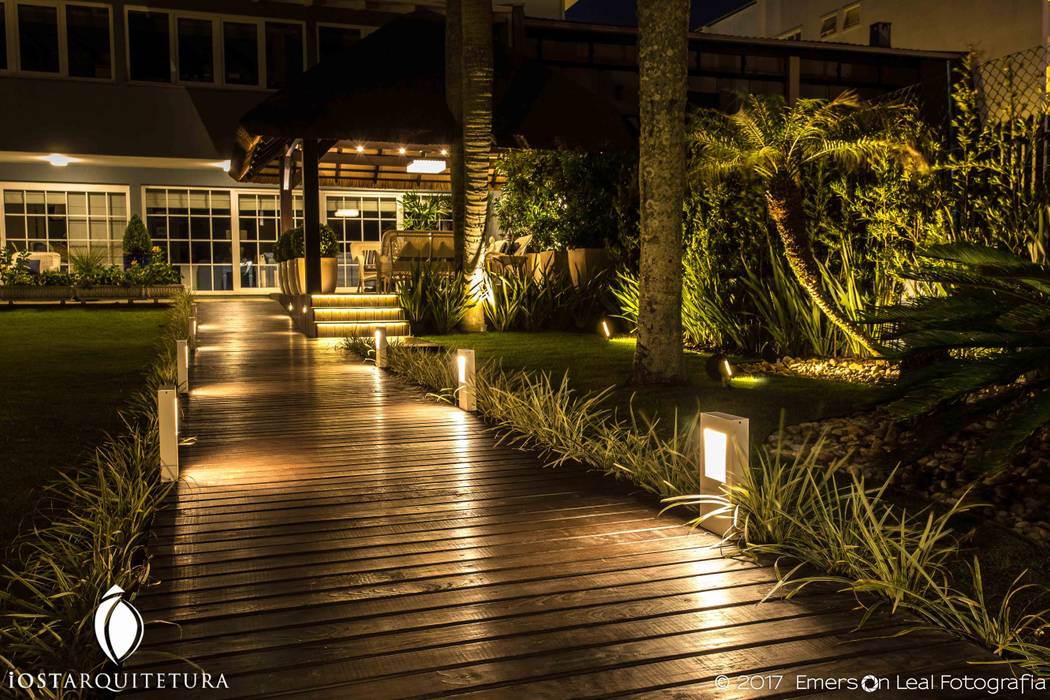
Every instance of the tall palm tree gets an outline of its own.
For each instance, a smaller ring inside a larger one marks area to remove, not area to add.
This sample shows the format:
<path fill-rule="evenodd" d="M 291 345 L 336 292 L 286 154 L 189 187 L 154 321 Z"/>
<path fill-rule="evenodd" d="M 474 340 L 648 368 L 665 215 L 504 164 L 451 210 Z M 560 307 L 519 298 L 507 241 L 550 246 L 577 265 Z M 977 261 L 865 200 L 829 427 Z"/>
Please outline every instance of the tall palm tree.
<path fill-rule="evenodd" d="M 909 143 L 865 133 L 860 102 L 853 92 L 848 91 L 831 100 L 799 99 L 789 106 L 783 98 L 750 96 L 736 113 L 726 116 L 721 129 L 696 131 L 693 138 L 699 157 L 697 170 L 701 176 L 718 177 L 735 171 L 756 175 L 763 182 L 768 212 L 782 241 L 786 258 L 796 278 L 820 310 L 848 337 L 873 355 L 881 354 L 872 338 L 840 310 L 822 287 L 820 270 L 812 250 L 804 208 L 802 181 L 806 169 L 823 161 L 833 162 L 841 167 L 856 168 L 876 157 L 894 158 L 907 168 L 925 168 L 924 159 Z"/>
<path fill-rule="evenodd" d="M 639 109 L 640 121 L 639 176 L 641 216 L 639 293 L 637 339 L 633 372 L 634 381 L 641 384 L 676 383 L 684 378 L 682 339 L 682 233 L 686 167 L 685 114 L 687 93 L 689 0 L 638 0 L 639 40 Z"/>
<path fill-rule="evenodd" d="M 476 293 L 484 260 L 483 240 L 488 204 L 488 178 L 492 140 L 492 100 L 493 66 L 492 5 L 490 0 L 449 0 L 446 20 L 446 92 L 452 114 L 459 126 L 458 138 L 452 145 L 453 213 L 457 263 L 464 274 L 472 296 Z M 468 331 L 484 331 L 484 314 L 481 304 L 474 304 L 461 325 Z"/>

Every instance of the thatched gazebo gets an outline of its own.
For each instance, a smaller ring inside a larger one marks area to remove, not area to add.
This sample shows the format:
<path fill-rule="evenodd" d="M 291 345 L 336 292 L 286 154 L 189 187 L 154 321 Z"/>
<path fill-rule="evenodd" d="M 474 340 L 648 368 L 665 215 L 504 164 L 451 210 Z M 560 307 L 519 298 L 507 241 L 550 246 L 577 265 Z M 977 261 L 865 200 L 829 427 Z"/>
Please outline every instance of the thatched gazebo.
<path fill-rule="evenodd" d="M 292 189 L 302 181 L 308 291 L 320 291 L 319 189 L 322 184 L 347 187 L 438 190 L 451 189 L 447 172 L 418 172 L 411 162 L 444 160 L 457 129 L 445 99 L 444 16 L 428 11 L 416 11 L 383 26 L 341 54 L 314 66 L 287 88 L 272 95 L 241 117 L 230 172 L 240 182 L 278 183 L 280 187 L 282 229 L 292 226 Z M 635 136 L 615 107 L 554 68 L 524 59 L 522 49 L 496 41 L 493 95 L 494 150 L 521 147 L 546 149 L 563 148 L 593 152 L 634 149 Z"/>

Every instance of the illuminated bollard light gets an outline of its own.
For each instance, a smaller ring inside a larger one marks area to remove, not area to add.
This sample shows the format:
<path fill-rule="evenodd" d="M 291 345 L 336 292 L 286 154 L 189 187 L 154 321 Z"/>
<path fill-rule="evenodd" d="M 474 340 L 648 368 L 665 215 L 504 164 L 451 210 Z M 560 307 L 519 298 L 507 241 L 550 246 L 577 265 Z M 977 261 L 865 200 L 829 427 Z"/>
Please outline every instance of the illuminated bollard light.
<path fill-rule="evenodd" d="M 189 319 L 189 344 L 191 348 L 195 348 L 197 344 L 198 319 L 195 313 Z"/>
<path fill-rule="evenodd" d="M 168 385 L 157 389 L 157 407 L 161 480 L 166 481 L 173 481 L 178 479 L 179 471 L 178 439 L 178 394 L 175 387 Z"/>
<path fill-rule="evenodd" d="M 184 339 L 176 340 L 177 389 L 179 393 L 188 393 L 189 389 L 189 346 L 188 341 Z"/>
<path fill-rule="evenodd" d="M 475 353 L 473 349 L 458 349 L 456 359 L 458 406 L 465 411 L 476 412 L 475 373 Z"/>
<path fill-rule="evenodd" d="M 377 368 L 386 369 L 389 364 L 389 357 L 388 353 L 389 347 L 388 341 L 385 329 L 381 328 L 377 328 L 374 334 L 375 356 L 375 364 Z"/>
<path fill-rule="evenodd" d="M 702 496 L 724 496 L 726 487 L 742 483 L 749 467 L 749 419 L 720 412 L 700 413 L 701 448 L 701 466 L 700 483 Z M 702 527 L 720 536 L 724 535 L 734 523 L 732 513 L 721 513 L 702 520 Z M 721 506 L 711 503 L 701 503 L 700 508 L 701 517 L 718 510 Z"/>
<path fill-rule="evenodd" d="M 603 318 L 600 323 L 600 328 L 602 336 L 607 340 L 610 340 L 612 336 L 612 326 L 610 322 L 607 318 Z"/>

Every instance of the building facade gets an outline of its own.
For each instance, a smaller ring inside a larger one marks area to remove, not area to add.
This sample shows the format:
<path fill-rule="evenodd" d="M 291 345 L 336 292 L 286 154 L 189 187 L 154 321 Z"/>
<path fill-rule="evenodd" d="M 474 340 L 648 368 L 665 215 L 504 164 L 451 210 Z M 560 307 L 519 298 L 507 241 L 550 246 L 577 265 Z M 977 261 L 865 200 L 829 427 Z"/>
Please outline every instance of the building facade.
<path fill-rule="evenodd" d="M 276 185 L 235 182 L 227 172 L 239 117 L 306 68 L 330 57 L 402 14 L 421 8 L 442 9 L 441 1 L 349 0 L 158 0 L 145 4 L 83 0 L 0 0 L 0 201 L 0 245 L 20 250 L 60 252 L 67 266 L 71 255 L 87 252 L 120 264 L 122 232 L 133 213 L 142 217 L 152 236 L 194 291 L 204 293 L 267 292 L 277 285 L 272 250 L 279 232 L 279 195 Z M 699 106 L 727 107 L 739 91 L 826 97 L 848 87 L 873 96 L 918 81 L 923 74 L 940 73 L 958 55 L 829 46 L 814 42 L 754 41 L 694 34 L 690 40 L 690 99 Z M 637 37 L 635 29 L 563 22 L 567 0 L 528 0 L 523 12 L 503 3 L 496 4 L 497 36 L 514 37 L 526 57 L 559 69 L 586 88 L 611 100 L 629 122 L 637 113 Z M 341 184 L 336 179 L 324 186 L 320 199 L 321 219 L 334 227 L 340 237 L 340 285 L 355 285 L 351 252 L 378 246 L 383 231 L 401 226 L 403 190 L 384 185 Z M 335 213 L 356 212 L 352 219 Z"/>
<path fill-rule="evenodd" d="M 1043 0 L 863 0 L 852 2 L 841 0 L 756 0 L 706 25 L 702 31 L 730 35 L 849 43 L 909 49 L 944 51 L 978 51 L 984 60 L 990 60 L 1045 44 L 1050 36 L 1050 3 Z"/>

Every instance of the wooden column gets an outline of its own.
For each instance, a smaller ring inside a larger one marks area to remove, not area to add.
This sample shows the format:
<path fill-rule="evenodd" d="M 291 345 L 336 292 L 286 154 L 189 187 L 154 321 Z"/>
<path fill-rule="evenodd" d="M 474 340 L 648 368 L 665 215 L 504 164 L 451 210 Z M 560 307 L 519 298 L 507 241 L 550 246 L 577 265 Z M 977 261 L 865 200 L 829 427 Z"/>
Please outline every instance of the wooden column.
<path fill-rule="evenodd" d="M 793 105 L 798 100 L 800 93 L 800 56 L 788 56 L 787 71 L 785 85 L 785 97 L 789 105 Z"/>
<path fill-rule="evenodd" d="M 281 167 L 280 198 L 279 202 L 280 212 L 280 234 L 294 227 L 293 173 L 294 169 L 294 142 L 290 142 L 287 147 L 282 158 Z"/>
<path fill-rule="evenodd" d="M 311 294 L 321 293 L 320 239 L 319 181 L 318 167 L 319 147 L 317 139 L 305 138 L 302 141 L 302 175 L 304 206 L 304 248 L 306 272 L 306 293 Z"/>

